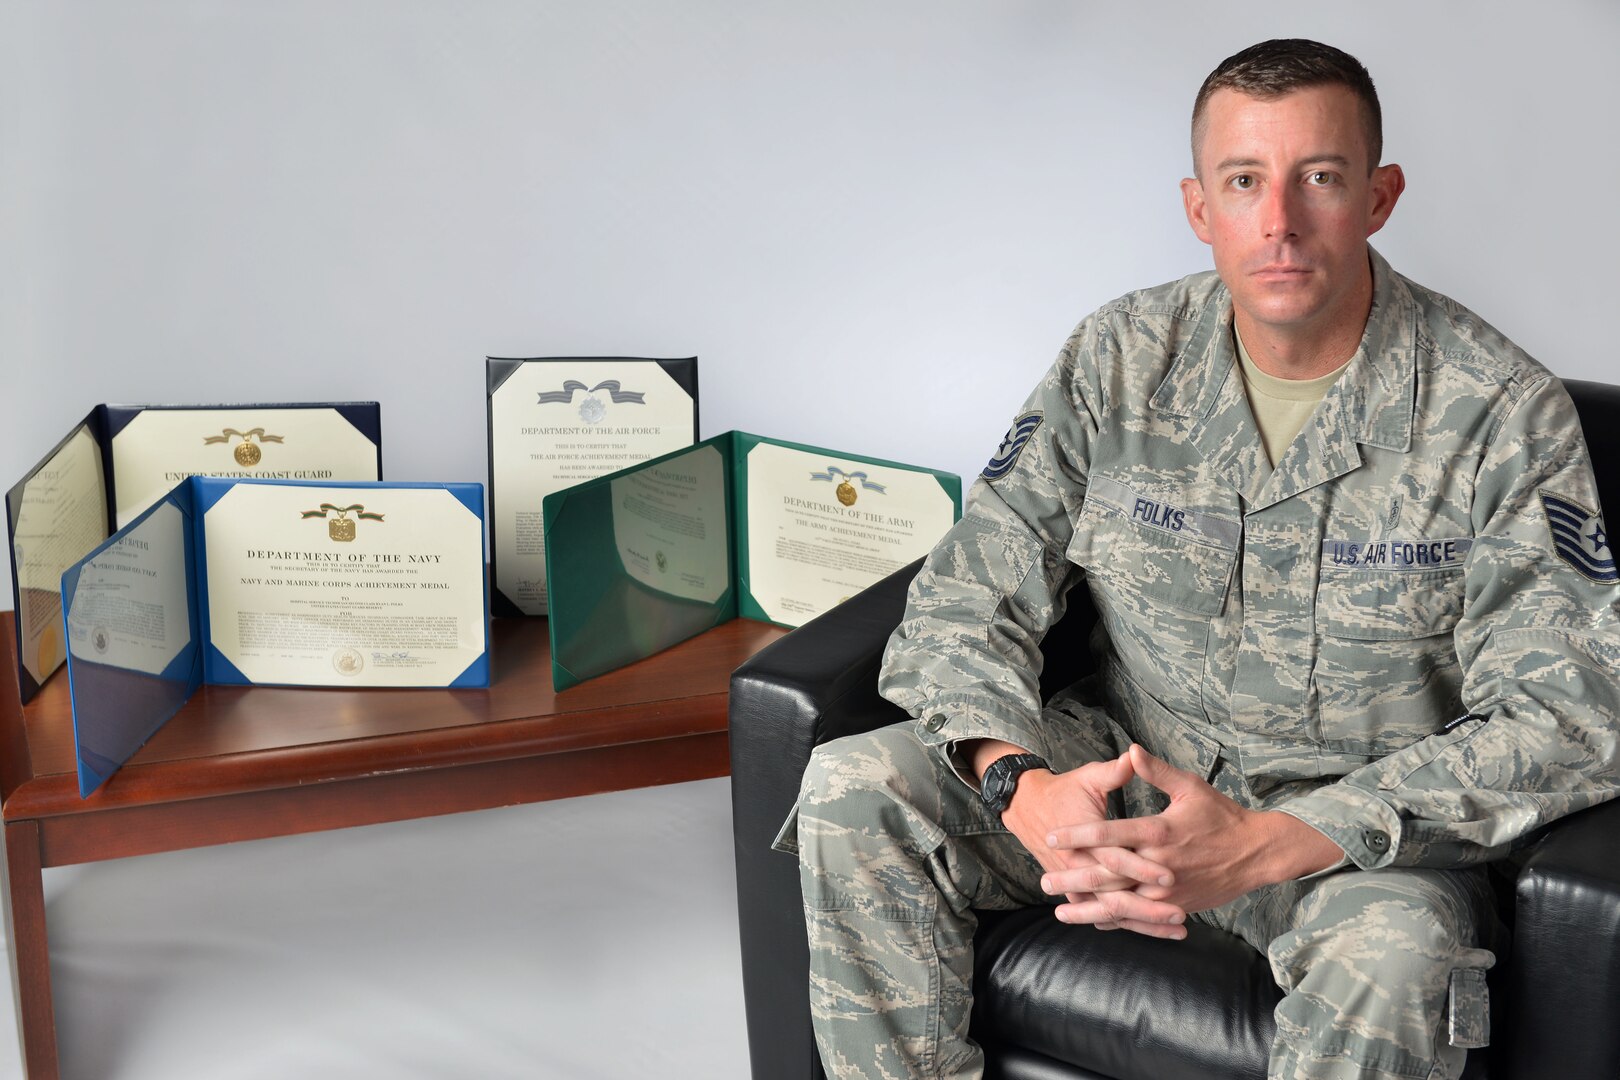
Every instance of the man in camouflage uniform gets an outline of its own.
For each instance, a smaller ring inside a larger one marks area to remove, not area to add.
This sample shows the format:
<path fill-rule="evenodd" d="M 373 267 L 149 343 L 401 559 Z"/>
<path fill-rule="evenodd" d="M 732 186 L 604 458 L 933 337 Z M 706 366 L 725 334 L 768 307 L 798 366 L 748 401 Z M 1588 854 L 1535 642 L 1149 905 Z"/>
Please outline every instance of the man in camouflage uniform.
<path fill-rule="evenodd" d="M 1620 735 L 1620 589 L 1575 411 L 1559 381 L 1468 310 L 1399 276 L 1368 245 L 1404 187 L 1398 165 L 1380 165 L 1380 120 L 1371 81 L 1356 60 L 1316 42 L 1266 42 L 1225 61 L 1207 80 L 1194 112 L 1194 178 L 1182 182 L 1189 223 L 1212 246 L 1217 270 L 1121 298 L 1080 323 L 972 491 L 967 512 L 924 563 L 886 656 L 881 689 L 917 720 L 818 749 L 779 845 L 799 852 L 812 958 L 811 1005 L 823 1061 L 835 1078 L 979 1077 L 983 1057 L 968 1037 L 975 910 L 1055 901 L 1059 920 L 1181 939 L 1188 915 L 1235 933 L 1267 955 L 1282 990 L 1272 1078 L 1456 1077 L 1468 1048 L 1488 1042 L 1484 979 L 1494 918 L 1483 865 L 1545 822 L 1615 796 Z M 1083 580 L 1100 614 L 1099 673 L 1044 704 L 1038 696 L 1039 641 Z M 1268 396 L 1294 399 L 1295 421 L 1279 420 Z"/>

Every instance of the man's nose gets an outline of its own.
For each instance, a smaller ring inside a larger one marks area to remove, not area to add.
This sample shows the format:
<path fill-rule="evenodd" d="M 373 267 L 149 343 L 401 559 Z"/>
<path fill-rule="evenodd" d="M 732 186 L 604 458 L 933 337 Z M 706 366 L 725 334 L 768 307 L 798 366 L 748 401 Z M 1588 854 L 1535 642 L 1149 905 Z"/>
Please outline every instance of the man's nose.
<path fill-rule="evenodd" d="M 1265 193 L 1261 218 L 1266 237 L 1270 239 L 1284 239 L 1297 236 L 1299 231 L 1300 202 L 1299 193 L 1292 184 L 1269 185 Z"/>

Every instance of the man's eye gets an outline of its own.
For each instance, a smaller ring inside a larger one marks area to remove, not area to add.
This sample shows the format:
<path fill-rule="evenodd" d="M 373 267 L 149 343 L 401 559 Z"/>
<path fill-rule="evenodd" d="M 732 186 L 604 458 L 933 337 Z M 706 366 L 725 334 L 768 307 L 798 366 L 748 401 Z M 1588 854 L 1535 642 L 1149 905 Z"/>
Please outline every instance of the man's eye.
<path fill-rule="evenodd" d="M 1233 177 L 1229 182 L 1232 186 L 1240 190 L 1247 190 L 1253 187 L 1255 182 L 1253 177 L 1245 174 L 1241 174 Z"/>
<path fill-rule="evenodd" d="M 1317 186 L 1325 186 L 1331 184 L 1334 178 L 1332 173 L 1325 171 L 1316 171 L 1308 175 L 1308 183 Z"/>

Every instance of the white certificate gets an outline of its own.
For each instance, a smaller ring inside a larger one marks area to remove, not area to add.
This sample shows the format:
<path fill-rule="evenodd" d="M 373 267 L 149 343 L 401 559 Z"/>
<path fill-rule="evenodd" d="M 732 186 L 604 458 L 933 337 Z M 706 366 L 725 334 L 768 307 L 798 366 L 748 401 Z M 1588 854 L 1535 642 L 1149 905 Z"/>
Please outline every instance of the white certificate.
<path fill-rule="evenodd" d="M 938 479 L 928 473 L 889 467 L 761 442 L 747 456 L 748 563 L 751 594 L 772 621 L 797 627 L 928 552 L 955 521 L 955 504 Z"/>
<path fill-rule="evenodd" d="M 185 545 L 186 518 L 173 503 L 165 503 L 121 538 L 82 566 L 67 618 L 68 646 L 75 658 L 158 676 L 191 640 Z"/>
<path fill-rule="evenodd" d="M 547 609 L 542 504 L 545 495 L 693 444 L 695 438 L 693 397 L 652 360 L 583 360 L 521 363 L 490 397 L 491 471 L 496 587 L 526 614 L 543 616 Z"/>
<path fill-rule="evenodd" d="M 79 428 L 66 443 L 25 482 L 17 513 L 12 543 L 19 602 L 18 616 L 20 653 L 26 670 L 39 685 L 65 660 L 62 637 L 61 574 L 106 539 L 109 534 L 101 453 L 87 425 Z"/>
<path fill-rule="evenodd" d="M 486 652 L 482 519 L 443 488 L 361 488 L 236 484 L 204 513 L 210 643 L 252 683 L 360 686 L 443 686 L 451 683 Z"/>
<path fill-rule="evenodd" d="M 615 542 L 625 571 L 642 584 L 669 596 L 711 603 L 719 599 L 730 585 L 724 459 L 714 446 L 706 446 L 610 481 Z"/>
<path fill-rule="evenodd" d="M 193 475 L 246 479 L 339 481 L 378 480 L 378 446 L 334 408 L 247 407 L 214 409 L 144 409 L 111 439 L 115 486 L 115 522 L 119 526 L 132 520 L 182 481 Z"/>

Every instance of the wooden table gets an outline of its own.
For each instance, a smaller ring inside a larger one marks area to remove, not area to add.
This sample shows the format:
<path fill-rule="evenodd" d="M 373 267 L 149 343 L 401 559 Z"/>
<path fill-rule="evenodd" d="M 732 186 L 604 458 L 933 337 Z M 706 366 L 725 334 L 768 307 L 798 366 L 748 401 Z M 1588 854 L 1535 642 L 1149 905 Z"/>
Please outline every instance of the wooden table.
<path fill-rule="evenodd" d="M 552 688 L 546 622 L 540 619 L 498 619 L 493 622 L 493 686 L 487 690 L 313 690 L 206 686 L 89 800 L 78 797 L 66 671 L 59 671 L 27 707 L 18 705 L 13 616 L 0 611 L 0 796 L 3 800 L 5 913 L 23 1059 L 30 1080 L 59 1076 L 42 881 L 42 868 L 722 776 L 728 773 L 727 711 L 729 672 L 785 630 L 737 619 L 663 653 L 558 694 Z"/>

